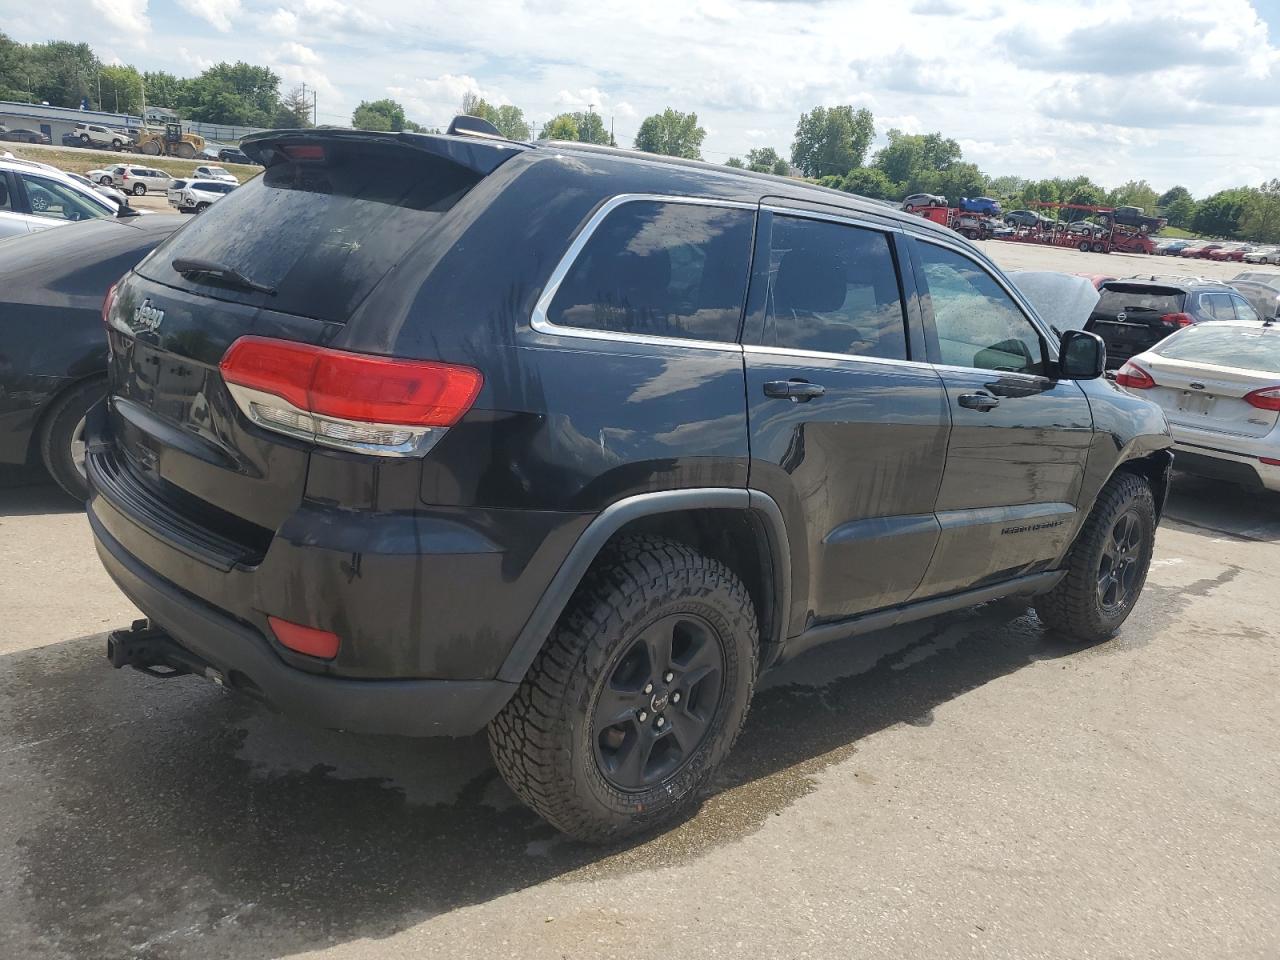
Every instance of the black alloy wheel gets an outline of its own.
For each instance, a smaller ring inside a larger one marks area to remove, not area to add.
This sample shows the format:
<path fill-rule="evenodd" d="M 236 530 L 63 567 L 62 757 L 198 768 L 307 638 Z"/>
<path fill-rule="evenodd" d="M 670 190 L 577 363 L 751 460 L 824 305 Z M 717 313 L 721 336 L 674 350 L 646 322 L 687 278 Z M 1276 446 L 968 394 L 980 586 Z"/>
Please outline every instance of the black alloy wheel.
<path fill-rule="evenodd" d="M 1097 575 L 1097 597 L 1100 608 L 1107 613 L 1113 613 L 1123 608 L 1133 595 L 1139 579 L 1142 550 L 1142 525 L 1135 511 L 1131 510 L 1121 515 L 1115 523 L 1103 547 Z"/>
<path fill-rule="evenodd" d="M 702 618 L 688 613 L 665 616 L 644 629 L 622 652 L 611 669 L 594 705 L 592 730 L 596 761 L 603 777 L 620 791 L 638 792 L 648 790 L 678 771 L 696 752 L 708 734 L 723 693 L 724 667 L 723 643 L 714 627 Z"/>

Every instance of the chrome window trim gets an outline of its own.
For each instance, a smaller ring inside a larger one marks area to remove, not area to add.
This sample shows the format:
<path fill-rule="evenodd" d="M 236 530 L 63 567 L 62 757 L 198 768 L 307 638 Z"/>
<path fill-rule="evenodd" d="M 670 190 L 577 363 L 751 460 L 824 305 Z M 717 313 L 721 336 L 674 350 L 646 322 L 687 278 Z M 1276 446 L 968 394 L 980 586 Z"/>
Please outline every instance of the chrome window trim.
<path fill-rule="evenodd" d="M 1052 383 L 1063 382 L 1041 374 L 1035 374 L 1018 371 L 994 370 L 986 368 L 970 367 L 946 364 L 931 364 L 932 368 L 941 373 L 950 372 L 966 374 L 980 373 L 992 379 L 1016 378 L 1030 382 L 1039 383 Z"/>
<path fill-rule="evenodd" d="M 1021 311 L 1032 326 L 1043 338 L 1049 350 L 1050 355 L 1047 359 L 1052 363 L 1058 360 L 1057 338 L 1031 306 L 1016 289 L 1007 283 L 997 268 L 993 271 L 990 267 L 974 257 L 972 251 L 966 250 L 963 246 L 951 242 L 946 238 L 927 237 L 913 231 L 908 231 L 915 240 L 945 248 L 962 256 L 980 268 L 998 284 Z M 981 368 L 963 368 L 967 369 L 983 369 Z"/>
<path fill-rule="evenodd" d="M 785 207 L 771 204 L 764 204 L 760 208 L 775 215 L 792 216 L 808 219 L 827 221 L 874 230 L 882 233 L 889 234 L 900 232 L 899 228 L 891 224 L 872 220 L 863 219 L 855 215 L 847 215 L 824 211 L 817 211 L 806 208 Z"/>
<path fill-rule="evenodd" d="M 923 371 L 930 370 L 935 366 L 925 361 L 919 361 L 854 354 L 846 354 L 808 350 L 801 348 L 778 347 L 754 344 L 747 344 L 742 347 L 745 354 L 781 356 L 802 359 L 817 359 L 849 362 L 850 361 L 902 367 L 910 367 Z"/>
<path fill-rule="evenodd" d="M 743 347 L 735 341 L 716 341 L 600 330 L 562 325 L 551 322 L 547 316 L 551 303 L 572 266 L 601 223 L 615 210 L 624 204 L 636 202 L 658 202 L 756 211 L 759 204 L 743 201 L 705 197 L 695 197 L 659 194 L 630 193 L 615 195 L 603 203 L 580 230 L 552 272 L 531 314 L 530 327 L 537 332 L 555 336 L 659 346 L 672 346 L 711 351 L 741 353 Z"/>

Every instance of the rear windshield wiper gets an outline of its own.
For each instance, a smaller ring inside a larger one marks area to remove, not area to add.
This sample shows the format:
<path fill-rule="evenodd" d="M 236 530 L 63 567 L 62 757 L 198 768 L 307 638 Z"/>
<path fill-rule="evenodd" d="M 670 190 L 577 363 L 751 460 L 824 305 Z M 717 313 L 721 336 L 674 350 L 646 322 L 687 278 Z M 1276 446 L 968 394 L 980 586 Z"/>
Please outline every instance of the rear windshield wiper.
<path fill-rule="evenodd" d="M 171 265 L 174 270 L 185 277 L 204 276 L 212 277 L 229 285 L 252 291 L 274 296 L 278 291 L 271 286 L 257 282 L 230 266 L 213 261 L 190 258 L 177 258 L 172 261 Z"/>

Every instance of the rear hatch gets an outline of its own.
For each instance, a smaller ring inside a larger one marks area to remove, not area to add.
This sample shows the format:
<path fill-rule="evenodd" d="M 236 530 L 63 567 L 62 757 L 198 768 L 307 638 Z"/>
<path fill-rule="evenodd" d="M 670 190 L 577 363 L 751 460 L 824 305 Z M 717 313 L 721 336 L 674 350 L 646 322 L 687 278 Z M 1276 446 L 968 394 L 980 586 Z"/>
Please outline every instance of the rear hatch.
<path fill-rule="evenodd" d="M 1257 391 L 1280 387 L 1280 329 L 1217 323 L 1199 325 L 1135 361 L 1154 378 L 1156 386 L 1142 393 L 1163 407 L 1170 424 L 1237 437 L 1264 437 L 1276 427 L 1279 403 L 1275 400 L 1251 403 L 1244 398 Z"/>
<path fill-rule="evenodd" d="M 1086 327 L 1103 338 L 1107 346 L 1109 363 L 1125 359 L 1150 348 L 1180 327 L 1179 322 L 1167 318 L 1184 312 L 1187 295 L 1183 289 L 1143 283 L 1106 282 L 1100 290 L 1100 299 L 1094 307 Z"/>
<path fill-rule="evenodd" d="M 263 174 L 228 194 L 163 244 L 121 284 L 110 311 L 112 401 L 109 424 L 116 441 L 104 453 L 124 499 L 156 500 L 194 525 L 231 533 L 247 559 L 262 551 L 283 519 L 298 506 L 305 488 L 311 445 L 306 441 L 263 430 L 245 422 L 220 375 L 219 362 L 237 338 L 253 335 L 310 344 L 332 344 L 358 306 L 395 266 L 479 180 L 520 148 L 510 144 L 458 143 L 464 138 L 325 131 L 261 135 L 245 148 L 268 165 Z M 219 265 L 220 273 L 191 271 L 190 260 Z"/>

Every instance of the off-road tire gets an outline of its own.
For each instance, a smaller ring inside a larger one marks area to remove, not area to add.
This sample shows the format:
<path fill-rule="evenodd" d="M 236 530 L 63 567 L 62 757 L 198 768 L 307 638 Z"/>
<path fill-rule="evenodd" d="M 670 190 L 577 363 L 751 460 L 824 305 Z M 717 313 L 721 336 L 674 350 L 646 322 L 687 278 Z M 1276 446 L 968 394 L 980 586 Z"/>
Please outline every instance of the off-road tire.
<path fill-rule="evenodd" d="M 53 479 L 68 495 L 81 502 L 87 499 L 89 493 L 86 479 L 77 467 L 72 452 L 72 442 L 76 429 L 87 413 L 105 394 L 106 386 L 104 379 L 98 378 L 86 381 L 68 390 L 56 399 L 42 420 L 39 438 L 39 450 L 42 462 Z"/>
<path fill-rule="evenodd" d="M 497 769 L 519 798 L 557 829 L 582 841 L 603 842 L 644 831 L 676 818 L 692 804 L 730 750 L 743 725 L 756 680 L 758 663 L 758 629 L 753 604 L 743 583 L 729 568 L 682 543 L 657 536 L 625 538 L 607 548 L 590 570 L 512 700 L 489 725 L 489 744 Z M 604 777 L 596 757 L 592 724 L 596 699 L 619 658 L 646 626 L 675 613 L 692 614 L 711 624 L 719 635 L 724 667 L 720 701 L 703 741 L 687 760 L 658 785 L 638 792 L 622 792 Z"/>
<path fill-rule="evenodd" d="M 1067 558 L 1067 574 L 1051 591 L 1036 598 L 1033 605 L 1041 622 L 1049 629 L 1083 643 L 1095 643 L 1110 638 L 1130 614 L 1140 595 L 1148 572 L 1153 550 L 1156 522 L 1154 498 L 1148 482 L 1138 474 L 1122 471 L 1116 473 L 1102 489 Z M 1136 582 L 1129 598 L 1118 610 L 1109 612 L 1103 609 L 1098 597 L 1098 574 L 1104 549 L 1117 521 L 1129 510 L 1134 510 L 1141 526 L 1141 541 Z"/>

